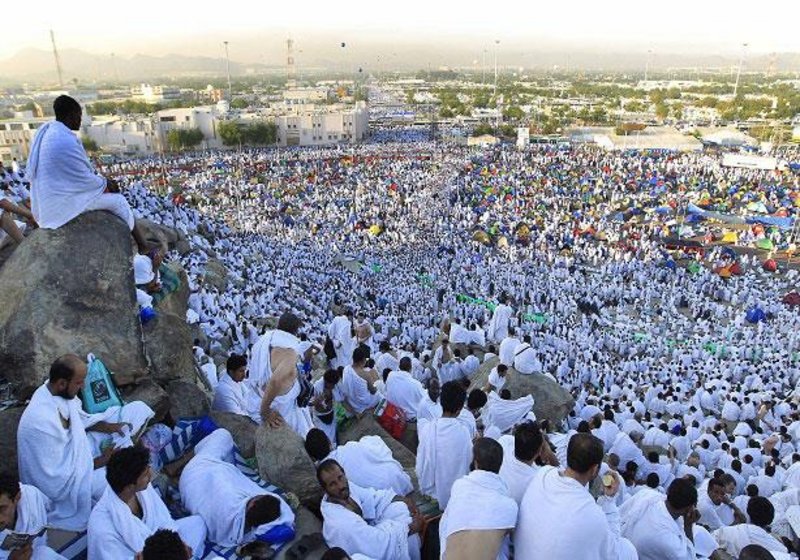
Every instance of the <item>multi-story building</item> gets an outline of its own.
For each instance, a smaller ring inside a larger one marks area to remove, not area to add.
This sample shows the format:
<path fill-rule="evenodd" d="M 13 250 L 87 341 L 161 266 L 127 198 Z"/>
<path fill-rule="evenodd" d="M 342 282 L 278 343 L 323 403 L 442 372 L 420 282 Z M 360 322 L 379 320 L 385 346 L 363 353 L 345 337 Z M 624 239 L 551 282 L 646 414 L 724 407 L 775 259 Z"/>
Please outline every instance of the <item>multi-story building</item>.
<path fill-rule="evenodd" d="M 177 87 L 162 85 L 152 85 L 142 83 L 131 88 L 131 97 L 135 100 L 152 104 L 181 99 L 181 90 Z"/>
<path fill-rule="evenodd" d="M 4 165 L 10 164 L 14 158 L 20 161 L 26 160 L 30 147 L 31 143 L 37 128 L 49 120 L 44 118 L 20 118 L 0 121 L 0 158 Z"/>
<path fill-rule="evenodd" d="M 278 144 L 282 146 L 301 145 L 299 146 L 326 145 L 340 143 L 353 143 L 363 140 L 368 132 L 368 111 L 364 102 L 359 102 L 350 106 L 341 105 L 308 107 L 300 111 L 275 116 L 274 120 L 277 126 Z"/>

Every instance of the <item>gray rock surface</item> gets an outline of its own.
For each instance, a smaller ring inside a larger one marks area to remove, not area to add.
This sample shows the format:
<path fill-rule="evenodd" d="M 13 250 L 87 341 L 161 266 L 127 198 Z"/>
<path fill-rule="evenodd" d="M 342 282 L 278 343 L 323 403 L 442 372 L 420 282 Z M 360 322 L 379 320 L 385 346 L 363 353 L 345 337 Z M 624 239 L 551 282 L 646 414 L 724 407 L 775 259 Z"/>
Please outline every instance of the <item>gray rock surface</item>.
<path fill-rule="evenodd" d="M 259 426 L 248 417 L 227 412 L 211 411 L 210 416 L 217 425 L 228 430 L 231 434 L 241 454 L 245 458 L 251 458 L 256 456 L 256 431 Z"/>
<path fill-rule="evenodd" d="M 534 412 L 539 420 L 548 419 L 553 426 L 557 426 L 567 416 L 574 406 L 574 399 L 568 391 L 544 375 L 522 375 L 511 368 L 507 376 L 507 380 L 504 388 L 508 388 L 513 399 L 530 394 L 534 397 Z M 487 362 L 482 364 L 478 371 L 472 379 L 472 386 L 479 388 L 485 387 L 490 372 L 499 362 L 499 358 L 493 358 Z"/>
<path fill-rule="evenodd" d="M 24 407 L 18 407 L 0 411 L 0 451 L 0 472 L 18 474 L 17 434 L 17 430 L 20 419 L 24 411 Z"/>
<path fill-rule="evenodd" d="M 217 288 L 221 292 L 225 291 L 228 284 L 228 273 L 227 269 L 223 263 L 215 259 L 209 259 L 206 265 L 204 277 L 204 283 Z"/>
<path fill-rule="evenodd" d="M 195 376 L 195 370 L 191 331 L 185 321 L 185 317 L 166 312 L 159 307 L 156 309 L 157 315 L 142 327 L 144 332 L 146 352 L 150 361 L 152 377 L 159 383 L 164 384 L 177 379 L 193 380 Z"/>
<path fill-rule="evenodd" d="M 313 508 L 319 503 L 323 495 L 322 489 L 317 481 L 315 468 L 313 463 L 305 451 L 303 439 L 286 424 L 276 429 L 263 425 L 257 428 L 256 435 L 256 454 L 260 475 L 265 479 L 287 491 L 295 494 L 303 503 Z"/>
<path fill-rule="evenodd" d="M 154 411 L 155 415 L 151 423 L 155 423 L 162 422 L 170 410 L 170 401 L 169 396 L 166 391 L 151 379 L 144 379 L 135 386 L 130 386 L 121 392 L 125 402 L 142 401 L 145 403 Z"/>
<path fill-rule="evenodd" d="M 182 418 L 190 418 L 207 415 L 210 410 L 210 401 L 208 396 L 198 385 L 193 382 L 182 380 L 178 380 L 170 383 L 166 386 L 166 390 L 169 396 L 170 406 L 170 415 L 176 421 Z"/>
<path fill-rule="evenodd" d="M 121 220 L 106 212 L 92 212 L 80 216 L 58 230 L 37 229 L 13 252 L 0 271 L 0 366 L 11 383 L 18 398 L 27 399 L 44 379 L 53 361 L 59 356 L 69 352 L 84 356 L 91 352 L 104 361 L 120 385 L 129 384 L 147 375 L 148 367 L 144 355 L 133 281 L 131 235 Z"/>

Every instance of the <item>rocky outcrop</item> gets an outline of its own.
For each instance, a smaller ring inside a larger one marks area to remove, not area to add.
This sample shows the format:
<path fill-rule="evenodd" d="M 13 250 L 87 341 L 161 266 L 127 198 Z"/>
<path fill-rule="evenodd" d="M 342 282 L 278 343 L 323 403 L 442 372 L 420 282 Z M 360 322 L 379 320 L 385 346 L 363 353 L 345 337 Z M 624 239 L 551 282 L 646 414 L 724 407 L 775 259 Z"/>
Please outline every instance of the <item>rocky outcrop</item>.
<path fill-rule="evenodd" d="M 18 425 L 24 409 L 23 407 L 17 407 L 0 411 L 0 451 L 0 472 L 14 474 L 18 474 L 17 431 Z"/>
<path fill-rule="evenodd" d="M 204 282 L 207 285 L 213 286 L 222 292 L 227 288 L 228 282 L 228 273 L 227 269 L 223 263 L 215 259 L 209 259 L 205 267 Z"/>
<path fill-rule="evenodd" d="M 247 459 L 255 457 L 256 453 L 256 431 L 259 426 L 248 417 L 228 412 L 211 411 L 210 416 L 215 423 L 220 427 L 224 428 L 230 432 L 242 456 Z"/>
<path fill-rule="evenodd" d="M 184 234 L 179 230 L 159 224 L 147 219 L 139 219 L 137 222 L 138 227 L 142 230 L 143 236 L 147 243 L 148 249 L 159 248 L 164 252 L 171 250 L 175 250 L 182 254 L 190 252 L 191 248 Z"/>
<path fill-rule="evenodd" d="M 558 426 L 563 419 L 567 416 L 574 406 L 574 399 L 570 393 L 550 378 L 541 374 L 525 375 L 520 374 L 511 368 L 508 374 L 505 386 L 511 393 L 511 398 L 515 399 L 530 394 L 534 397 L 534 412 L 539 420 L 548 419 L 552 426 Z M 493 358 L 482 365 L 471 381 L 473 387 L 485 387 L 490 371 L 499 363 L 499 358 Z"/>
<path fill-rule="evenodd" d="M 263 425 L 257 428 L 256 435 L 256 456 L 260 475 L 266 480 L 288 492 L 295 494 L 303 503 L 314 509 L 319 503 L 323 495 L 322 490 L 316 478 L 316 471 L 312 461 L 305 451 L 303 441 L 297 433 L 286 425 L 276 428 Z"/>
<path fill-rule="evenodd" d="M 162 384 L 179 379 L 194 379 L 195 375 L 194 357 L 192 353 L 192 345 L 193 341 L 190 329 L 186 323 L 185 317 L 165 312 L 159 307 L 155 318 L 151 320 L 143 326 L 147 354 L 150 361 L 152 377 L 157 381 Z M 176 295 L 172 293 L 165 302 Z"/>
<path fill-rule="evenodd" d="M 165 390 L 151 379 L 145 379 L 135 386 L 131 386 L 122 391 L 122 396 L 125 402 L 142 401 L 154 411 L 155 415 L 151 423 L 155 423 L 162 422 L 170 411 L 170 401 L 169 396 Z"/>
<path fill-rule="evenodd" d="M 45 377 L 53 360 L 66 353 L 74 353 L 83 356 L 91 352 L 104 361 L 120 385 L 126 385 L 144 377 L 149 370 L 144 355 L 133 280 L 131 235 L 122 221 L 106 212 L 92 212 L 80 216 L 65 226 L 56 230 L 37 229 L 12 254 L 0 271 L 0 368 L 13 385 L 16 396 L 21 399 L 28 398 Z"/>
<path fill-rule="evenodd" d="M 209 413 L 210 409 L 210 401 L 208 396 L 195 382 L 181 380 L 170 382 L 165 388 L 169 396 L 170 406 L 170 414 L 174 421 L 183 418 L 193 418 L 203 416 Z"/>

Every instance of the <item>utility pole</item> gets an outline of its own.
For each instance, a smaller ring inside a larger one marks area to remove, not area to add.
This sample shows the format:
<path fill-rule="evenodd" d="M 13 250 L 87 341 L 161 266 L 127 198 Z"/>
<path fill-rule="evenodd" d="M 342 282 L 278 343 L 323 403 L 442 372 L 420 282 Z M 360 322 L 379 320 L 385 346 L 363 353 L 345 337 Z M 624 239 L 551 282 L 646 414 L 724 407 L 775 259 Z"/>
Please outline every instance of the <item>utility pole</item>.
<path fill-rule="evenodd" d="M 57 49 L 53 31 L 51 28 L 50 32 L 50 36 L 53 50 L 53 53 L 57 70 L 59 85 L 62 89 L 64 86 L 62 69 L 60 59 Z"/>
<path fill-rule="evenodd" d="M 228 98 L 230 102 L 232 99 L 232 90 L 230 72 L 230 62 L 229 57 L 228 46 L 229 42 L 224 40 L 223 44 L 224 44 L 226 59 L 226 65 L 228 88 Z"/>
<path fill-rule="evenodd" d="M 499 40 L 495 40 L 494 59 L 494 85 L 493 94 L 496 98 L 497 83 L 498 75 L 498 67 L 497 52 L 498 46 L 500 42 Z"/>
<path fill-rule="evenodd" d="M 652 54 L 652 50 L 649 49 L 647 52 L 646 67 L 645 65 L 644 81 L 647 82 L 648 80 L 649 69 L 650 59 Z"/>

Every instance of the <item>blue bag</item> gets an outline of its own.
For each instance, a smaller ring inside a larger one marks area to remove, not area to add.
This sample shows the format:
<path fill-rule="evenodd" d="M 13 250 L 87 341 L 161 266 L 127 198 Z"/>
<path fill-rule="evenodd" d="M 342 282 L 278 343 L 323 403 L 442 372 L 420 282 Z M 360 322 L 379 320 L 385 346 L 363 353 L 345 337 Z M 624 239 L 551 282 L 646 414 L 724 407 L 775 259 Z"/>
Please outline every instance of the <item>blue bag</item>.
<path fill-rule="evenodd" d="M 112 406 L 123 406 L 123 401 L 109 371 L 102 361 L 96 358 L 92 353 L 87 356 L 87 373 L 83 389 L 81 389 L 81 398 L 84 410 L 90 414 L 102 413 Z"/>

